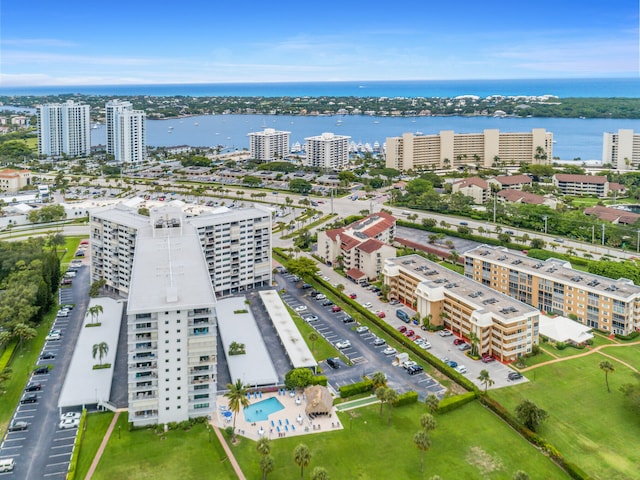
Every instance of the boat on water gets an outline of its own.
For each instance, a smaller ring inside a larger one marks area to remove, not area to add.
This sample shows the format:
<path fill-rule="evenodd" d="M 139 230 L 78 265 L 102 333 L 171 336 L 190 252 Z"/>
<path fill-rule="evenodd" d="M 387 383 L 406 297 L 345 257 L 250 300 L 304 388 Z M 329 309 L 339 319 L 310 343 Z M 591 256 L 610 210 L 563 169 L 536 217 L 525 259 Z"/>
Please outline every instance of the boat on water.
<path fill-rule="evenodd" d="M 381 123 L 377 120 L 374 120 L 373 122 L 374 124 L 378 124 Z"/>
<path fill-rule="evenodd" d="M 196 122 L 195 121 L 194 126 L 198 126 L 199 124 L 200 123 Z"/>

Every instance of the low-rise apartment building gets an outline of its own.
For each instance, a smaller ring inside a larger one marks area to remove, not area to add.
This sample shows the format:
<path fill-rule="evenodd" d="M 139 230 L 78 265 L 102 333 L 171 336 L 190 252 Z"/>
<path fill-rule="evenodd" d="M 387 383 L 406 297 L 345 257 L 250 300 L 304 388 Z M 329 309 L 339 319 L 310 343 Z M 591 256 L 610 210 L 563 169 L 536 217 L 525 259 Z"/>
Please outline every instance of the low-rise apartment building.
<path fill-rule="evenodd" d="M 31 184 L 31 170 L 26 170 L 4 169 L 0 171 L 0 191 L 10 193 L 18 192 L 22 188 Z"/>
<path fill-rule="evenodd" d="M 600 197 L 606 197 L 609 192 L 609 183 L 606 176 L 570 174 L 555 174 L 552 178 L 552 184 L 556 187 L 565 195 L 574 195 L 578 196 L 585 195 L 594 195 Z"/>
<path fill-rule="evenodd" d="M 386 260 L 382 273 L 384 283 L 389 286 L 389 298 L 395 298 L 414 309 L 423 318 L 429 316 L 431 325 L 441 325 L 470 340 L 473 335 L 477 337 L 479 353 L 492 355 L 501 361 L 510 362 L 530 352 L 538 342 L 539 310 L 481 284 L 417 255 L 410 255 Z"/>
<path fill-rule="evenodd" d="M 453 182 L 452 185 L 452 193 L 460 193 L 466 196 L 472 197 L 475 204 L 484 204 L 489 197 L 491 190 L 488 182 L 479 177 L 469 177 Z"/>
<path fill-rule="evenodd" d="M 616 280 L 589 273 L 574 270 L 569 262 L 551 258 L 545 261 L 537 260 L 501 247 L 495 247 L 483 245 L 465 252 L 465 275 L 497 291 L 535 307 L 543 312 L 566 316 L 593 328 L 612 333 L 626 335 L 640 328 L 640 287 L 633 284 L 631 280 L 623 278 Z"/>
<path fill-rule="evenodd" d="M 385 212 L 379 212 L 370 215 L 345 227 L 318 232 L 318 255 L 329 265 L 342 265 L 348 277 L 355 281 L 378 278 L 383 266 L 383 259 L 396 256 L 396 249 L 390 245 L 395 237 L 396 218 Z"/>

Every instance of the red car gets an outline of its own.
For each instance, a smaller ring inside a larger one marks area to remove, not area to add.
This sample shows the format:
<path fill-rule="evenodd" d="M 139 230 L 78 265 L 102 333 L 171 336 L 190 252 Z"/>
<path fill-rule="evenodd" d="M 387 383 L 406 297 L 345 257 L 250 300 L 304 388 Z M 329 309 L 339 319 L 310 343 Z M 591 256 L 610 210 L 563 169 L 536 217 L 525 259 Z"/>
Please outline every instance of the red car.
<path fill-rule="evenodd" d="M 466 342 L 465 341 L 465 340 L 461 338 L 455 338 L 453 342 L 454 345 L 460 345 Z"/>
<path fill-rule="evenodd" d="M 490 355 L 489 355 L 486 354 L 482 356 L 482 362 L 485 363 L 490 363 L 496 360 L 495 359 L 495 358 Z"/>
<path fill-rule="evenodd" d="M 332 307 L 332 311 L 335 313 L 339 312 L 343 309 L 339 306 L 335 305 Z"/>
<path fill-rule="evenodd" d="M 401 326 L 396 329 L 401 333 L 405 333 L 407 331 L 407 327 L 405 326 Z"/>
<path fill-rule="evenodd" d="M 354 299 L 358 298 L 356 297 L 358 296 L 354 293 L 350 293 L 349 296 L 349 298 Z"/>
<path fill-rule="evenodd" d="M 377 312 L 377 316 L 380 318 L 385 318 L 386 314 L 382 311 L 378 311 L 380 312 Z"/>
<path fill-rule="evenodd" d="M 416 333 L 412 330 L 408 330 L 403 334 L 407 337 L 413 337 L 415 334 Z"/>

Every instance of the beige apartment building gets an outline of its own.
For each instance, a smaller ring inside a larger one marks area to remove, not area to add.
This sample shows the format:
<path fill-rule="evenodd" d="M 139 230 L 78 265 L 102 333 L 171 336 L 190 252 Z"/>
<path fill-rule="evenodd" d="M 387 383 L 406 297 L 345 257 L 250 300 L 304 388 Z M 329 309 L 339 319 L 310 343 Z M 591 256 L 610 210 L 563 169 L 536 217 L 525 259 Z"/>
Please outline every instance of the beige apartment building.
<path fill-rule="evenodd" d="M 626 335 L 640 328 L 640 287 L 633 284 L 631 280 L 623 278 L 616 280 L 580 271 L 574 270 L 569 262 L 551 258 L 545 261 L 540 261 L 503 248 L 483 245 L 465 252 L 465 275 L 486 286 L 536 308 L 545 313 L 562 315 L 573 319 L 587 326 L 607 332 Z"/>
<path fill-rule="evenodd" d="M 518 166 L 524 164 L 549 164 L 553 154 L 553 134 L 542 128 L 536 128 L 529 132 L 501 132 L 497 129 L 487 129 L 480 133 L 457 134 L 451 130 L 429 135 L 406 133 L 399 137 L 387 137 L 386 142 L 386 167 L 402 170 L 451 169 L 472 165 L 479 167 L 491 167 L 497 164 Z"/>
<path fill-rule="evenodd" d="M 31 170 L 26 170 L 4 169 L 0 171 L 0 191 L 9 193 L 13 193 L 17 192 L 24 187 L 30 185 L 31 181 Z"/>
<path fill-rule="evenodd" d="M 539 310 L 484 285 L 441 266 L 418 255 L 410 255 L 386 260 L 383 270 L 383 281 L 390 288 L 389 298 L 395 298 L 412 308 L 423 318 L 429 315 L 431 324 L 444 326 L 460 336 L 469 339 L 471 332 L 477 336 L 480 354 L 489 354 L 502 361 L 507 362 L 513 361 L 531 351 L 533 346 L 538 344 Z"/>
<path fill-rule="evenodd" d="M 552 178 L 552 184 L 556 187 L 565 195 L 592 195 L 600 197 L 606 197 L 610 190 L 608 181 L 606 176 L 573 174 L 555 174 Z"/>
<path fill-rule="evenodd" d="M 640 166 L 640 134 L 636 133 L 631 129 L 620 129 L 615 133 L 604 133 L 603 138 L 603 151 L 602 160 L 603 164 L 610 163 L 615 169 L 624 171 L 633 170 L 637 170 Z"/>

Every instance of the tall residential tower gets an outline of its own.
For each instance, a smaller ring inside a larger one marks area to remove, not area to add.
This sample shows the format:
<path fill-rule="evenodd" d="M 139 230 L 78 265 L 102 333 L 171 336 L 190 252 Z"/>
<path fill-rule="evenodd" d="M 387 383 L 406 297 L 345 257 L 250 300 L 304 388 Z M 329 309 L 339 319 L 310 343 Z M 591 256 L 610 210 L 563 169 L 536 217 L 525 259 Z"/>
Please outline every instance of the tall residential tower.
<path fill-rule="evenodd" d="M 106 103 L 106 130 L 107 154 L 113 155 L 116 161 L 123 163 L 138 163 L 146 160 L 146 116 L 145 112 L 138 110 L 134 110 L 130 102 L 117 100 L 113 100 Z"/>
<path fill-rule="evenodd" d="M 61 104 L 46 104 L 38 106 L 37 110 L 38 124 L 38 146 L 40 155 L 50 155 L 57 156 L 65 154 L 72 157 L 87 156 L 91 153 L 90 134 L 90 105 L 80 104 L 70 100 Z"/>

